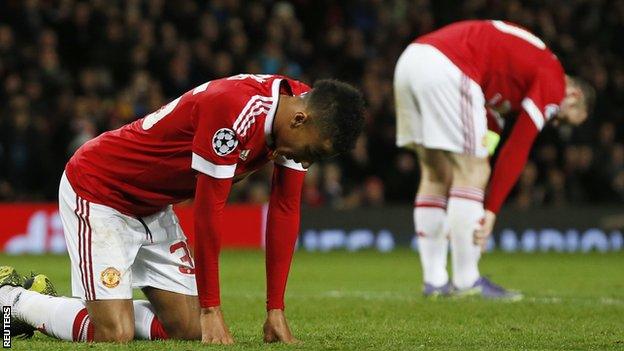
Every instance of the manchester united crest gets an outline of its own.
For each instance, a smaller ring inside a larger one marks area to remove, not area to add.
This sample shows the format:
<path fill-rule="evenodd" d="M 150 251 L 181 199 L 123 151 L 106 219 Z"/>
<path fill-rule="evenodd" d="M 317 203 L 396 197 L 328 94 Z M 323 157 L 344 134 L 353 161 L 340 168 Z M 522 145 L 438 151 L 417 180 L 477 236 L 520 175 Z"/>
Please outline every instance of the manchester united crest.
<path fill-rule="evenodd" d="M 107 267 L 101 274 L 101 280 L 104 285 L 108 288 L 114 288 L 118 286 L 120 282 L 120 278 L 121 276 L 120 271 L 113 267 Z"/>

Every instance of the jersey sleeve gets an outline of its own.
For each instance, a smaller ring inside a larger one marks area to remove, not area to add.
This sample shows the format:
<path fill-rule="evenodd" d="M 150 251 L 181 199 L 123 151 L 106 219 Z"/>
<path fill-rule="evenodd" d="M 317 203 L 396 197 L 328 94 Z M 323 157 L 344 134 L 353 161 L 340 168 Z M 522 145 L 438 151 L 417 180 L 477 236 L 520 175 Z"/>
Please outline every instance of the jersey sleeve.
<path fill-rule="evenodd" d="M 526 96 L 522 101 L 522 109 L 508 139 L 500 152 L 491 176 L 488 193 L 485 202 L 485 208 L 492 212 L 497 213 L 516 183 L 527 161 L 532 145 L 538 134 L 549 120 L 557 114 L 565 89 L 565 81 L 563 75 L 552 74 L 551 72 L 544 71 L 539 73 Z"/>
<path fill-rule="evenodd" d="M 277 164 L 274 169 L 267 221 L 266 236 L 266 264 L 267 286 L 267 310 L 276 309 L 284 309 L 284 298 L 287 280 L 294 250 L 299 231 L 300 219 L 300 204 L 305 172 L 300 171 Z"/>
<path fill-rule="evenodd" d="M 243 94 L 228 91 L 220 86 L 214 87 L 215 91 L 211 91 L 210 85 L 207 90 L 201 93 L 206 96 L 200 96 L 193 112 L 195 133 L 192 143 L 192 160 L 191 167 L 195 170 L 218 179 L 226 179 L 234 176 L 240 151 L 238 136 L 233 129 L 234 122 L 244 107 L 247 100 Z M 214 85 L 222 84 L 218 82 Z"/>
<path fill-rule="evenodd" d="M 526 164 L 530 150 L 538 132 L 532 120 L 526 112 L 522 112 L 518 117 L 509 137 L 500 151 L 491 176 L 487 195 L 485 201 L 485 209 L 497 214 L 508 195 L 513 188 Z"/>
<path fill-rule="evenodd" d="M 558 113 L 560 104 L 563 99 L 565 92 L 565 78 L 564 73 L 554 68 L 550 69 L 543 68 L 539 70 L 535 77 L 533 82 L 529 90 L 521 103 L 522 110 L 521 113 L 526 113 L 531 119 L 537 130 L 541 131 L 546 123 Z"/>
<path fill-rule="evenodd" d="M 196 235 L 194 255 L 199 302 L 202 308 L 220 306 L 219 261 L 222 234 L 227 230 L 223 219 L 223 212 L 232 183 L 232 178 L 218 179 L 200 173 L 198 177 L 194 205 L 195 219 L 194 226 Z"/>

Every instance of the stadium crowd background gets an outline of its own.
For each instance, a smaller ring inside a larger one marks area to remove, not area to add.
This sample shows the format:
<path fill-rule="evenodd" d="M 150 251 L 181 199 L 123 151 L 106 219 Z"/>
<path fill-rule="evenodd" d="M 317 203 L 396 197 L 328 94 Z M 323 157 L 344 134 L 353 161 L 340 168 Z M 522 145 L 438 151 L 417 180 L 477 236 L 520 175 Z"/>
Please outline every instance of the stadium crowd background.
<path fill-rule="evenodd" d="M 453 21 L 471 18 L 506 19 L 531 29 L 557 53 L 567 71 L 587 79 L 597 90 L 597 104 L 590 121 L 578 130 L 547 128 L 540 136 L 508 206 L 559 206 L 571 203 L 606 203 L 624 200 L 624 47 L 624 0 L 573 0 L 521 1 L 485 0 L 451 1 L 447 0 L 339 1 L 300 0 L 288 2 L 228 0 L 203 1 L 187 0 L 116 1 L 102 0 L 79 1 L 0 0 L 0 201 L 54 200 L 65 162 L 82 143 L 109 129 L 113 129 L 141 117 L 193 87 L 209 80 L 243 72 L 285 74 L 309 83 L 319 78 L 331 77 L 346 80 L 362 88 L 369 108 L 365 133 L 351 154 L 312 166 L 307 177 L 304 192 L 304 205 L 343 208 L 411 202 L 419 174 L 413 154 L 395 148 L 392 82 L 394 65 L 403 48 L 415 37 Z M 233 201 L 264 202 L 268 197 L 268 177 L 271 170 L 267 168 L 234 187 Z"/>

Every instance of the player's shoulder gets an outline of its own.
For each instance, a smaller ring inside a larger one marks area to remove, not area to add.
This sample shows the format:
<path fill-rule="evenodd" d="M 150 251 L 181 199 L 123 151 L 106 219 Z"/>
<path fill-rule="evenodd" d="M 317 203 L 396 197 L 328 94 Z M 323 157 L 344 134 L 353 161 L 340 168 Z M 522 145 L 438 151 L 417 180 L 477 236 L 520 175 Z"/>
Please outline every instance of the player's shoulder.
<path fill-rule="evenodd" d="M 240 89 L 244 91 L 263 92 L 270 93 L 274 84 L 276 84 L 281 81 L 296 82 L 295 80 L 283 75 L 265 74 L 238 74 L 232 76 L 221 78 L 213 81 L 210 83 L 218 85 L 223 89 Z"/>
<path fill-rule="evenodd" d="M 309 91 L 310 87 L 301 82 L 285 76 L 264 74 L 240 74 L 219 79 L 206 83 L 208 86 L 203 95 L 198 97 L 203 100 L 216 100 L 235 104 L 246 103 L 252 99 L 257 99 L 261 97 L 268 99 L 274 99 L 281 93 L 296 95 L 300 95 Z"/>
<path fill-rule="evenodd" d="M 238 91 L 241 93 L 246 93 L 270 95 L 273 82 L 279 79 L 277 75 L 261 74 L 238 74 L 216 80 L 226 89 L 233 89 Z"/>
<path fill-rule="evenodd" d="M 210 81 L 197 96 L 201 110 L 197 115 L 199 119 L 209 119 L 208 124 L 227 126 L 242 138 L 248 135 L 259 115 L 272 116 L 275 112 L 280 94 L 293 95 L 302 95 L 311 89 L 305 84 L 285 76 L 261 74 L 240 74 L 237 75 Z"/>
<path fill-rule="evenodd" d="M 531 68 L 529 71 L 537 72 L 542 71 L 548 71 L 549 74 L 563 74 L 563 69 L 561 63 L 558 58 L 543 40 L 532 32 L 531 30 L 518 24 L 506 21 L 496 20 L 489 20 L 486 27 L 484 27 L 485 31 L 492 33 L 497 46 L 503 51 L 513 60 L 527 61 L 531 63 Z"/>
<path fill-rule="evenodd" d="M 540 87 L 542 93 L 550 98 L 559 101 L 565 96 L 566 75 L 562 65 L 555 55 L 550 55 L 552 56 L 539 67 L 535 79 L 534 84 Z"/>
<path fill-rule="evenodd" d="M 193 92 L 200 108 L 199 118 L 207 118 L 215 121 L 219 120 L 223 122 L 233 122 L 243 114 L 257 110 L 259 108 L 269 108 L 274 101 L 272 85 L 276 79 L 272 76 L 264 75 L 240 74 L 234 76 L 222 78 L 210 81 L 201 86 L 201 91 L 197 92 L 199 87 L 194 89 Z"/>

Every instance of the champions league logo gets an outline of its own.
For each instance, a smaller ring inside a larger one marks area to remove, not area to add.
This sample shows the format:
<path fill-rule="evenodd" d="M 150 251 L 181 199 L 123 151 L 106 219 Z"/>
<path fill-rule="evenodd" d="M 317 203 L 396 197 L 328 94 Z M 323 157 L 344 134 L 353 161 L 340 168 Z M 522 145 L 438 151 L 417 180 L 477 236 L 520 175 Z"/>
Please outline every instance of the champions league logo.
<path fill-rule="evenodd" d="M 217 155 L 224 156 L 232 152 L 236 147 L 238 142 L 235 137 L 235 133 L 231 129 L 223 128 L 217 131 L 214 136 L 212 142 L 213 148 Z"/>

